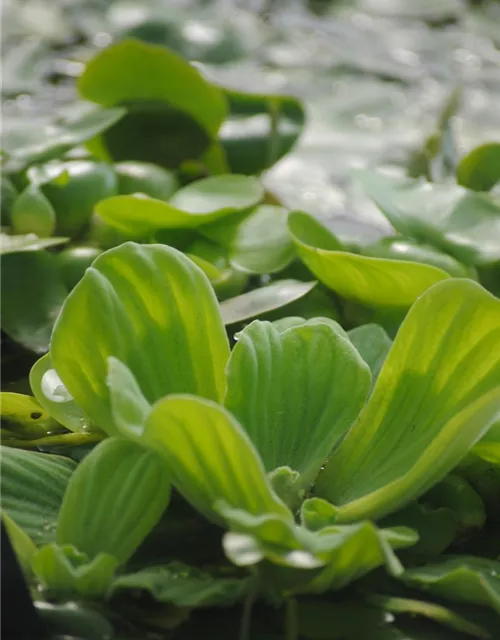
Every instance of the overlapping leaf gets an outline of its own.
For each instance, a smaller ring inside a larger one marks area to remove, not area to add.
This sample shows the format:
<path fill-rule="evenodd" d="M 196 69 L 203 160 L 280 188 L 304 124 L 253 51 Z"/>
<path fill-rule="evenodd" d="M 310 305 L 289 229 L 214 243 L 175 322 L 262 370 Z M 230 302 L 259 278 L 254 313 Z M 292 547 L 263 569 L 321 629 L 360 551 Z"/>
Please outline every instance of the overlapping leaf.
<path fill-rule="evenodd" d="M 122 438 L 109 438 L 97 446 L 83 461 L 73 475 L 66 490 L 57 522 L 57 541 L 59 545 L 72 545 L 85 554 L 92 560 L 100 554 L 107 554 L 122 563 L 128 559 L 157 522 L 166 508 L 169 500 L 170 486 L 168 469 L 160 456 L 136 443 Z"/>
<path fill-rule="evenodd" d="M 229 353 L 228 343 L 215 296 L 205 275 L 192 261 L 173 248 L 158 245 L 140 246 L 133 243 L 126 243 L 99 256 L 67 299 L 52 336 L 51 351 L 54 367 L 75 402 L 89 415 L 97 426 L 111 433 L 116 432 L 110 405 L 109 391 L 106 383 L 109 356 L 113 356 L 129 367 L 147 400 L 152 402 L 170 393 L 186 392 L 217 400 L 222 399 L 225 386 L 224 370 Z"/>
<path fill-rule="evenodd" d="M 157 402 L 147 420 L 143 436 L 144 444 L 153 448 L 165 457 L 174 485 L 192 505 L 211 519 L 220 520 L 214 508 L 215 501 L 223 500 L 230 505 L 254 514 L 267 513 L 276 513 L 290 520 L 292 515 L 270 488 L 261 460 L 248 437 L 233 416 L 221 407 L 207 400 L 190 396 L 173 396 Z"/>
<path fill-rule="evenodd" d="M 319 495 L 340 506 L 338 521 L 353 521 L 370 516 L 376 518 L 391 512 L 417 497 L 447 474 L 460 460 L 488 428 L 500 411 L 500 302 L 475 283 L 465 280 L 455 280 L 438 284 L 418 300 L 410 311 L 400 329 L 381 371 L 372 395 L 358 421 L 332 456 L 319 478 L 317 489 Z"/>
<path fill-rule="evenodd" d="M 449 277 L 447 273 L 437 267 L 413 262 L 367 257 L 339 250 L 323 249 L 318 242 L 318 222 L 306 213 L 292 212 L 289 216 L 289 228 L 297 248 L 298 254 L 310 270 L 321 282 L 343 297 L 369 306 L 403 308 L 408 307 L 425 291 L 432 285 L 439 281 Z M 310 245 L 311 237 L 315 239 L 315 245 Z"/>
<path fill-rule="evenodd" d="M 345 335 L 339 332 L 333 321 L 316 319 L 280 332 L 270 322 L 255 321 L 238 334 L 238 340 L 229 360 L 227 372 L 228 382 L 225 405 L 239 420 L 257 449 L 268 471 L 286 465 L 299 472 L 303 486 L 312 483 L 320 468 L 336 443 L 356 419 L 366 399 L 371 382 L 369 369 Z"/>
<path fill-rule="evenodd" d="M 146 197 L 141 194 L 116 196 L 101 201 L 96 208 L 96 212 L 108 223 L 123 232 L 136 234 L 142 236 L 160 229 L 177 228 L 191 228 L 220 219 L 257 204 L 263 198 L 263 189 L 260 183 L 252 177 L 233 175 L 222 175 L 197 181 L 176 192 L 169 202 Z"/>

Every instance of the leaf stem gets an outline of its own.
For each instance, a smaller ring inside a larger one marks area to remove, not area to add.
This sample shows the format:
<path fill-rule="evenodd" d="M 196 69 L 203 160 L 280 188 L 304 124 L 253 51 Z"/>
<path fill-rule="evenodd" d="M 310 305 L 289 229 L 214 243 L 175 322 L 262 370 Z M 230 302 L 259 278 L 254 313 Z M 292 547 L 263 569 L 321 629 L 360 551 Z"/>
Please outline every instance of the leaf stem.
<path fill-rule="evenodd" d="M 252 576 L 250 587 L 243 604 L 243 611 L 239 636 L 239 640 L 250 640 L 251 622 L 251 616 L 257 593 L 258 587 L 258 576 L 256 574 Z"/>
<path fill-rule="evenodd" d="M 285 619 L 285 636 L 286 640 L 298 640 L 298 627 L 297 606 L 296 599 L 289 597 L 286 602 Z"/>
<path fill-rule="evenodd" d="M 94 432 L 92 433 L 71 433 L 45 437 L 32 440 L 19 440 L 8 439 L 2 440 L 2 445 L 12 447 L 23 449 L 28 449 L 51 446 L 70 446 L 70 447 L 99 442 L 105 438 L 105 434 Z"/>

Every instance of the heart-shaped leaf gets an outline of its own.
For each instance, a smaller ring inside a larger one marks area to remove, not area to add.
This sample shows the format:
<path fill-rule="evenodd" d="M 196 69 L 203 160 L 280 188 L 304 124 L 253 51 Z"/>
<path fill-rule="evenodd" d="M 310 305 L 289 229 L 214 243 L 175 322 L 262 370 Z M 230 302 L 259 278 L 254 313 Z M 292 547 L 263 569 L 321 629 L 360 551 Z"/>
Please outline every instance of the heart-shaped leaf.
<path fill-rule="evenodd" d="M 36 544 L 42 544 L 53 541 L 55 537 L 56 521 L 67 484 L 76 466 L 75 461 L 59 456 L 25 451 L 2 446 L 1 503 L 2 509 L 31 537 Z"/>
<path fill-rule="evenodd" d="M 279 514 L 291 520 L 291 513 L 272 491 L 266 477 L 262 463 L 248 437 L 235 419 L 226 410 L 212 402 L 190 396 L 173 396 L 157 402 L 147 420 L 143 436 L 144 444 L 157 450 L 166 459 L 173 483 L 189 502 L 210 519 L 219 520 L 213 506 L 217 500 L 224 500 L 230 505 L 255 514 L 271 512 Z"/>
<path fill-rule="evenodd" d="M 451 254 L 467 264 L 482 265 L 500 260 L 500 203 L 490 195 L 469 191 L 458 185 L 451 183 L 428 183 L 416 180 L 394 178 L 367 171 L 361 171 L 356 174 L 366 192 L 383 212 L 395 229 L 407 236 L 423 239 Z"/>
<path fill-rule="evenodd" d="M 330 459 L 319 478 L 316 490 L 319 495 L 339 506 L 338 521 L 353 521 L 368 517 L 376 518 L 387 514 L 416 498 L 445 476 L 460 460 L 488 428 L 500 411 L 500 302 L 477 284 L 466 280 L 451 280 L 434 286 L 416 302 L 404 320 L 381 371 L 370 399 L 359 419 Z"/>
<path fill-rule="evenodd" d="M 222 175 L 199 180 L 177 191 L 168 202 L 147 197 L 141 194 L 116 196 L 101 201 L 96 208 L 97 214 L 106 222 L 123 232 L 139 235 L 145 235 L 164 228 L 190 228 L 214 221 L 258 204 L 264 194 L 263 189 L 258 180 L 252 177 L 233 175 Z"/>
<path fill-rule="evenodd" d="M 54 367 L 74 400 L 92 419 L 96 425 L 111 434 L 116 433 L 107 384 L 108 358 L 113 355 L 130 369 L 146 399 L 151 403 L 170 393 L 187 392 L 221 401 L 225 387 L 225 368 L 229 352 L 228 342 L 215 295 L 203 271 L 179 251 L 162 245 L 141 246 L 133 243 L 126 243 L 100 255 L 86 272 L 67 299 L 52 336 L 51 353 Z"/>
<path fill-rule="evenodd" d="M 316 319 L 280 332 L 269 322 L 254 321 L 240 333 L 228 363 L 227 374 L 228 379 L 225 404 L 244 427 L 263 460 L 266 470 L 271 471 L 277 467 L 288 466 L 300 473 L 302 486 L 312 483 L 322 465 L 334 446 L 356 419 L 365 402 L 372 381 L 369 369 L 349 340 L 338 332 L 327 319 Z"/>
<path fill-rule="evenodd" d="M 163 460 L 156 452 L 146 449 L 136 442 L 119 438 L 109 438 L 98 445 L 85 458 L 73 475 L 66 490 L 57 522 L 57 544 L 62 545 L 72 545 L 85 554 L 92 560 L 100 554 L 109 554 L 122 564 L 130 557 L 159 519 L 167 507 L 170 493 L 170 486 L 168 470 Z"/>
<path fill-rule="evenodd" d="M 321 282 L 344 298 L 362 303 L 368 306 L 399 308 L 409 307 L 418 297 L 432 285 L 439 281 L 449 277 L 446 272 L 433 266 L 412 262 L 368 257 L 337 250 L 330 250 L 309 244 L 309 239 L 312 234 L 309 227 L 313 227 L 314 237 L 318 235 L 317 231 L 318 221 L 307 214 L 300 212 L 291 212 L 288 220 L 289 228 L 301 259 L 310 270 Z"/>

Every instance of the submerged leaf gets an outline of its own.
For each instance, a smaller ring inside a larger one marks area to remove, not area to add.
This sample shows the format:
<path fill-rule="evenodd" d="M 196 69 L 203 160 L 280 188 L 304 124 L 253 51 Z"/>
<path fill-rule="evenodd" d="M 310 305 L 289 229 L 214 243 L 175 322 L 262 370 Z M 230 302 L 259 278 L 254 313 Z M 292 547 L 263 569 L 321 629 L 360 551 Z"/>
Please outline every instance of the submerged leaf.
<path fill-rule="evenodd" d="M 228 378 L 225 405 L 242 424 L 259 453 L 268 472 L 280 466 L 288 466 L 299 472 L 301 485 L 305 487 L 313 482 L 319 470 L 335 444 L 354 422 L 366 399 L 371 382 L 369 369 L 347 338 L 331 325 L 335 323 L 326 319 L 316 319 L 280 332 L 269 322 L 255 321 L 238 334 L 238 340 L 229 360 L 227 370 Z"/>
<path fill-rule="evenodd" d="M 151 403 L 170 393 L 189 392 L 216 400 L 222 399 L 225 386 L 224 370 L 229 353 L 228 341 L 220 316 L 217 300 L 206 276 L 191 260 L 175 249 L 160 245 L 141 246 L 133 243 L 126 243 L 100 255 L 68 297 L 52 335 L 51 352 L 54 366 L 73 399 L 97 425 L 111 434 L 116 433 L 107 384 L 108 358 L 114 356 L 130 369 L 146 399 Z"/>
<path fill-rule="evenodd" d="M 498 349 L 500 334 L 500 302 L 475 283 L 465 280 L 453 280 L 436 285 L 417 301 L 404 320 L 382 369 L 370 399 L 358 421 L 329 460 L 318 481 L 317 493 L 339 506 L 339 521 L 354 521 L 368 517 L 377 518 L 394 511 L 417 497 L 444 477 L 460 460 L 487 429 L 500 411 L 500 355 Z"/>

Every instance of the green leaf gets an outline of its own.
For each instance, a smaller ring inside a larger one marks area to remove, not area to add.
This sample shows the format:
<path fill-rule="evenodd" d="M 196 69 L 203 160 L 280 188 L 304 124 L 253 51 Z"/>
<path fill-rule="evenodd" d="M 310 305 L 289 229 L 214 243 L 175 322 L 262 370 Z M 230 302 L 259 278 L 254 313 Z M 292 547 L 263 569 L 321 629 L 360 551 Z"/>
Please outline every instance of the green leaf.
<path fill-rule="evenodd" d="M 288 329 L 281 333 L 269 322 L 254 321 L 240 333 L 228 363 L 225 405 L 242 424 L 259 453 L 267 471 L 283 466 L 288 466 L 300 473 L 303 488 L 311 484 L 334 446 L 354 422 L 365 402 L 372 381 L 369 369 L 350 342 L 325 320 L 317 319 Z"/>
<path fill-rule="evenodd" d="M 6 234 L 0 234 L 0 255 L 4 255 L 12 253 L 16 253 L 28 251 L 38 251 L 42 249 L 60 245 L 68 242 L 70 238 L 58 238 L 54 237 L 50 238 L 39 238 L 35 234 L 31 234 L 10 236 Z"/>
<path fill-rule="evenodd" d="M 276 566 L 274 571 L 265 571 L 265 581 L 280 580 L 284 578 L 287 592 L 320 592 L 330 589 L 339 589 L 384 563 L 394 575 L 400 575 L 402 568 L 391 547 L 409 546 L 416 541 L 416 536 L 406 529 L 380 531 L 370 521 L 346 526 L 330 526 L 315 532 L 300 527 L 276 514 L 253 515 L 220 503 L 218 508 L 231 526 L 231 532 L 224 537 L 224 549 L 229 559 L 238 566 L 249 566 L 266 559 Z M 279 569 L 295 569 L 295 572 L 282 573 Z M 293 585 L 298 578 L 302 584 Z"/>
<path fill-rule="evenodd" d="M 43 601 L 35 601 L 34 604 L 36 611 L 51 634 L 67 635 L 74 637 L 82 636 L 89 640 L 102 640 L 106 638 L 112 638 L 114 634 L 114 630 L 112 625 L 104 614 L 99 613 L 96 608 L 86 603 L 65 602 L 64 604 L 56 604 Z"/>
<path fill-rule="evenodd" d="M 43 588 L 59 596 L 80 596 L 86 598 L 100 598 L 106 593 L 112 581 L 118 562 L 115 558 L 107 554 L 100 553 L 89 562 L 89 558 L 71 545 L 62 545 L 50 544 L 40 549 L 36 554 L 33 560 L 33 570 L 41 584 Z"/>
<path fill-rule="evenodd" d="M 169 503 L 170 486 L 168 469 L 160 456 L 133 441 L 117 438 L 109 438 L 98 445 L 84 459 L 73 475 L 66 490 L 57 523 L 57 543 L 61 545 L 72 545 L 92 559 L 102 553 L 111 555 L 121 563 L 126 562 L 160 518 Z"/>
<path fill-rule="evenodd" d="M 117 577 L 111 586 L 111 595 L 126 594 L 128 590 L 139 591 L 147 591 L 158 602 L 171 604 L 181 607 L 209 607 L 230 605 L 242 599 L 248 587 L 248 579 L 214 577 L 205 572 L 178 562 L 173 562 L 167 565 L 150 567 L 131 574 L 127 574 Z"/>
<path fill-rule="evenodd" d="M 486 514 L 485 507 L 479 495 L 465 479 L 458 475 L 454 474 L 450 474 L 429 490 L 423 497 L 423 501 L 435 508 L 444 507 L 452 510 L 456 517 L 459 529 L 459 534 L 463 537 L 468 537 L 484 527 L 486 520 Z"/>
<path fill-rule="evenodd" d="M 111 434 L 116 433 L 107 384 L 108 358 L 113 355 L 131 370 L 143 394 L 150 403 L 170 393 L 187 392 L 220 401 L 225 389 L 225 368 L 229 352 L 228 341 L 220 316 L 217 300 L 206 276 L 191 260 L 173 248 L 159 245 L 142 246 L 132 243 L 126 243 L 100 255 L 68 297 L 52 335 L 51 351 L 54 367 L 74 400 L 97 425 Z"/>
<path fill-rule="evenodd" d="M 146 197 L 141 194 L 118 196 L 103 200 L 96 206 L 96 211 L 103 220 L 123 232 L 145 235 L 164 228 L 192 228 L 227 216 L 255 205 L 263 198 L 263 188 L 255 178 L 235 175 L 224 175 L 212 177 L 197 181 L 177 191 L 169 202 Z"/>
<path fill-rule="evenodd" d="M 317 531 L 336 523 L 337 513 L 337 508 L 325 500 L 315 497 L 306 499 L 302 504 L 300 510 L 301 524 L 311 531 Z"/>
<path fill-rule="evenodd" d="M 12 433 L 13 437 L 32 439 L 43 437 L 51 433 L 61 431 L 61 427 L 38 402 L 34 397 L 21 394 L 5 392 L 0 392 L 0 414 L 2 426 L 2 437 L 4 434 L 4 429 Z"/>
<path fill-rule="evenodd" d="M 143 443 L 157 450 L 167 461 L 173 484 L 191 504 L 210 519 L 219 520 L 214 509 L 214 502 L 222 499 L 231 505 L 255 514 L 270 512 L 280 514 L 290 520 L 291 514 L 287 508 L 273 493 L 267 480 L 262 463 L 248 437 L 235 419 L 221 407 L 210 401 L 190 396 L 172 396 L 158 402 L 153 408 L 146 423 L 143 436 Z"/>
<path fill-rule="evenodd" d="M 306 213 L 292 212 L 288 219 L 289 229 L 297 248 L 298 254 L 310 271 L 324 284 L 346 299 L 353 300 L 369 306 L 399 308 L 409 307 L 422 293 L 435 283 L 449 277 L 447 273 L 433 266 L 411 262 L 368 257 L 346 252 L 322 249 L 308 243 L 308 238 L 312 235 L 308 228 L 313 225 L 315 238 L 317 234 L 317 221 Z"/>
<path fill-rule="evenodd" d="M 411 587 L 418 588 L 448 601 L 474 604 L 489 607 L 500 613 L 500 562 L 472 556 L 458 556 L 445 559 L 438 563 L 407 570 L 402 577 L 403 581 Z"/>
<path fill-rule="evenodd" d="M 50 354 L 45 354 L 33 366 L 30 372 L 29 379 L 32 392 L 40 404 L 48 414 L 69 430 L 75 432 L 82 432 L 90 430 L 92 426 L 90 421 L 70 395 L 53 366 Z"/>
<path fill-rule="evenodd" d="M 67 290 L 63 283 L 53 255 L 39 251 L 24 251 L 3 256 L 1 273 L 2 329 L 9 337 L 26 348 L 38 353 L 47 351 L 54 323 L 67 294 Z"/>
<path fill-rule="evenodd" d="M 450 280 L 434 286 L 416 302 L 404 320 L 382 369 L 370 399 L 359 419 L 330 459 L 319 477 L 316 490 L 319 495 L 339 506 L 338 521 L 355 521 L 366 517 L 377 518 L 396 510 L 420 495 L 444 477 L 486 431 L 500 410 L 500 356 L 497 347 L 500 330 L 500 302 L 475 283 L 465 280 Z M 464 367 L 470 373 L 463 375 Z"/>
<path fill-rule="evenodd" d="M 457 631 L 465 633 L 476 638 L 490 638 L 489 633 L 466 618 L 440 605 L 432 603 L 411 599 L 395 597 L 374 595 L 369 597 L 369 602 L 392 614 L 408 614 L 412 616 L 423 616 Z"/>
<path fill-rule="evenodd" d="M 300 474 L 287 466 L 281 466 L 268 473 L 268 478 L 274 491 L 281 500 L 294 512 L 298 509 L 306 493 L 302 486 Z"/>
<path fill-rule="evenodd" d="M 295 250 L 287 226 L 287 211 L 281 207 L 269 205 L 261 205 L 248 215 L 245 219 L 212 224 L 202 228 L 200 232 L 227 248 L 231 264 L 235 267 L 251 273 L 262 274 L 274 273 L 283 269 L 291 263 L 295 256 Z"/>
<path fill-rule="evenodd" d="M 67 484 L 76 466 L 75 462 L 61 456 L 37 453 L 10 448 L 2 447 L 1 502 L 1 507 L 33 540 L 37 545 L 54 541 L 56 520 Z"/>
<path fill-rule="evenodd" d="M 122 195 L 137 193 L 143 193 L 153 198 L 168 201 L 179 187 L 178 180 L 174 173 L 152 163 L 134 162 L 123 162 L 114 165 L 118 181 L 118 193 Z"/>
<path fill-rule="evenodd" d="M 404 235 L 427 241 L 467 264 L 479 265 L 491 263 L 500 260 L 500 203 L 489 195 L 470 191 L 452 183 L 437 183 L 431 184 L 420 181 L 390 177 L 367 171 L 361 171 L 356 174 L 366 192 L 381 210 L 395 229 Z"/>
<path fill-rule="evenodd" d="M 419 538 L 417 543 L 406 552 L 408 556 L 419 562 L 425 561 L 440 555 L 451 545 L 457 536 L 458 527 L 457 518 L 454 512 L 448 508 L 441 508 L 433 509 L 429 506 L 414 502 L 383 519 L 380 526 L 390 527 L 406 526 L 417 532 Z"/>
<path fill-rule="evenodd" d="M 78 91 L 84 99 L 109 107 L 132 101 L 161 101 L 189 115 L 202 125 L 211 136 L 215 135 L 226 116 L 227 110 L 226 100 L 220 90 L 206 81 L 195 68 L 182 58 L 163 47 L 151 45 L 133 39 L 120 42 L 100 52 L 88 63 L 84 72 L 78 80 Z"/>
<path fill-rule="evenodd" d="M 98 108 L 84 113 L 70 120 L 53 122 L 41 127 L 39 123 L 28 123 L 25 118 L 21 120 L 20 129 L 13 128 L 3 136 L 2 143 L 3 149 L 7 155 L 7 160 L 4 169 L 11 172 L 23 170 L 27 166 L 36 162 L 41 162 L 59 157 L 69 150 L 83 143 L 101 133 L 119 121 L 125 113 L 125 109 L 119 108 L 104 109 Z"/>
<path fill-rule="evenodd" d="M 263 95 L 247 93 L 226 89 L 225 94 L 229 104 L 229 114 L 219 134 L 219 140 L 225 153 L 232 172 L 250 175 L 257 174 L 270 167 L 291 150 L 302 131 L 305 121 L 305 111 L 300 101 L 290 96 Z"/>
<path fill-rule="evenodd" d="M 477 279 L 477 274 L 473 268 L 467 267 L 448 254 L 435 248 L 431 245 L 419 243 L 410 239 L 405 239 L 400 236 L 384 238 L 373 244 L 363 247 L 362 251 L 363 255 L 380 258 L 393 259 L 413 262 L 431 265 L 444 271 L 453 277 L 469 277 L 473 279 Z"/>
<path fill-rule="evenodd" d="M 368 324 L 356 328 L 348 332 L 348 337 L 363 359 L 369 365 L 372 375 L 372 385 L 377 379 L 382 366 L 392 346 L 392 342 L 382 327 L 375 324 Z"/>
<path fill-rule="evenodd" d="M 494 187 L 500 180 L 500 143 L 493 142 L 478 146 L 461 159 L 456 171 L 458 184 L 475 191 L 488 191 Z"/>
<path fill-rule="evenodd" d="M 221 303 L 220 307 L 224 324 L 229 325 L 244 321 L 280 308 L 292 303 L 303 297 L 311 291 L 315 286 L 316 282 L 302 282 L 295 280 L 279 280 L 268 285 L 226 300 Z"/>
<path fill-rule="evenodd" d="M 55 212 L 50 202 L 36 185 L 28 185 L 24 191 L 18 196 L 13 204 L 11 214 L 11 221 L 12 231 L 16 234 L 23 234 L 27 235 L 32 233 L 41 238 L 45 238 L 51 236 L 55 230 L 56 220 Z"/>
<path fill-rule="evenodd" d="M 29 577 L 32 572 L 32 560 L 37 551 L 35 544 L 24 530 L 16 524 L 14 520 L 3 510 L 1 516 L 2 521 L 18 561 L 25 576 Z"/>
<path fill-rule="evenodd" d="M 147 401 L 130 369 L 116 358 L 111 357 L 107 360 L 109 366 L 107 382 L 110 392 L 111 409 L 116 427 L 123 436 L 133 439 L 142 436 L 145 423 L 151 409 L 151 404 Z"/>

